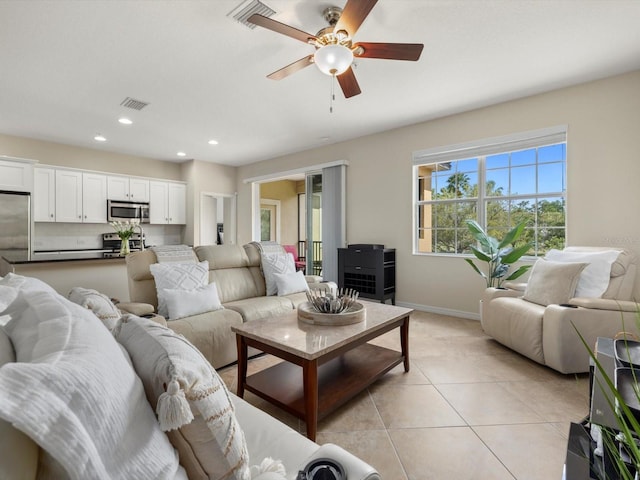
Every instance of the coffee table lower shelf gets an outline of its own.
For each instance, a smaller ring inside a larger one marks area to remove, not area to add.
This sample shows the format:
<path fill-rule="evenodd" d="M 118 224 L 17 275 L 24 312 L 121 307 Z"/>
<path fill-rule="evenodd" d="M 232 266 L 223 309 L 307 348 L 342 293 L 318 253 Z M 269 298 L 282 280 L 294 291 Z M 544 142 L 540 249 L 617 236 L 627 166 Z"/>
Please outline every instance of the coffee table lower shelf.
<path fill-rule="evenodd" d="M 371 344 L 365 343 L 323 364 L 318 366 L 318 401 L 317 418 L 320 419 L 333 411 L 362 391 L 393 368 L 404 361 L 404 357 L 400 352 Z M 244 388 L 261 397 L 302 420 L 307 421 L 302 367 L 288 362 L 285 361 L 247 377 Z"/>

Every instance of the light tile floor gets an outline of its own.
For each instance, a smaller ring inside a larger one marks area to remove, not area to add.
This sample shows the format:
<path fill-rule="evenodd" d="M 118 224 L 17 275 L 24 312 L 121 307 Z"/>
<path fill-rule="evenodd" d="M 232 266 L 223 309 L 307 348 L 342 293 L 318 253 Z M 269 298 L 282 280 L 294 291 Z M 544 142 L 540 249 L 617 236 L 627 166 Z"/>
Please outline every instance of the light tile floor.
<path fill-rule="evenodd" d="M 374 466 L 385 480 L 514 480 L 560 480 L 564 463 L 569 422 L 582 420 L 588 413 L 588 375 L 563 375 L 537 364 L 497 343 L 483 333 L 479 322 L 423 312 L 413 312 L 410 327 L 410 348 L 411 372 L 405 373 L 400 365 L 375 384 L 319 423 L 317 442 L 338 444 Z M 305 432 L 305 423 L 247 392 L 245 399 L 301 432 Z M 399 332 L 395 331 L 376 339 L 375 343 L 399 350 Z M 250 360 L 249 373 L 265 368 L 278 360 L 269 355 Z M 236 390 L 236 366 L 221 369 L 220 374 L 232 391 Z"/>

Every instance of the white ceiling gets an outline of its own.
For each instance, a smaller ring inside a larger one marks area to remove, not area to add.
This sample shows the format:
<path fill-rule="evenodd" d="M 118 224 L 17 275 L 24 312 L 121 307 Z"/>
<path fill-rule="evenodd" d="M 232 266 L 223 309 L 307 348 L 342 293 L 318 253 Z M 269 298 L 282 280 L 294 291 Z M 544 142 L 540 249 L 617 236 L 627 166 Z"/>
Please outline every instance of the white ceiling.
<path fill-rule="evenodd" d="M 359 59 L 355 71 L 363 93 L 346 101 L 337 88 L 333 114 L 329 112 L 331 78 L 320 73 L 313 65 L 281 81 L 267 80 L 266 75 L 313 52 L 312 46 L 262 28 L 250 29 L 227 16 L 241 0 L 177 1 L 103 0 L 4 0 L 0 2 L 0 133 L 27 137 L 171 161 L 184 161 L 175 154 L 184 150 L 189 158 L 231 165 L 241 165 L 590 80 L 640 69 L 640 0 L 380 0 L 355 36 L 358 41 L 424 43 L 425 47 L 419 62 Z M 272 18 L 314 34 L 325 25 L 321 12 L 328 5 L 344 6 L 345 0 L 263 0 L 277 12 Z M 150 103 L 141 112 L 119 106 L 126 96 Z M 123 114 L 135 122 L 126 128 L 116 121 Z M 108 139 L 101 144 L 92 139 L 98 132 Z M 211 138 L 220 141 L 216 147 L 207 144 Z"/>

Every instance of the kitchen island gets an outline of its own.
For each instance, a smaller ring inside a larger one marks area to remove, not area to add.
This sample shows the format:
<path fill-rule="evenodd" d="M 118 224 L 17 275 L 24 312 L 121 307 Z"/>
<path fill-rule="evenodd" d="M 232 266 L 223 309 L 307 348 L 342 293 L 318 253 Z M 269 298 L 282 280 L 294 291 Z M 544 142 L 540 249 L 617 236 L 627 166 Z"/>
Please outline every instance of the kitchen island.
<path fill-rule="evenodd" d="M 103 250 L 83 250 L 81 251 L 60 251 L 34 252 L 30 256 L 26 253 L 21 254 L 3 251 L 0 257 L 0 276 L 4 276 L 10 272 L 20 275 L 38 278 L 50 285 L 59 293 L 66 297 L 72 288 L 78 286 L 97 290 L 112 298 L 116 298 L 124 302 L 129 300 L 128 282 L 124 257 L 108 258 L 103 258 Z"/>

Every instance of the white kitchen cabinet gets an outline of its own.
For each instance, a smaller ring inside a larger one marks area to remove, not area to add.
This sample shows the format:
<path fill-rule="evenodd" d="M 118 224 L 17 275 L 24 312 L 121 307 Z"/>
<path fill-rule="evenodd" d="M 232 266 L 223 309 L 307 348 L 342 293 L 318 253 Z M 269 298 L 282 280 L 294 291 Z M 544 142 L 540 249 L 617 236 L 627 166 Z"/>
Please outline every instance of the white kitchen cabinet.
<path fill-rule="evenodd" d="M 168 194 L 169 194 L 168 201 L 169 223 L 174 224 L 186 224 L 186 184 L 169 183 Z"/>
<path fill-rule="evenodd" d="M 44 168 L 36 167 L 34 170 L 33 208 L 35 222 L 56 222 L 55 211 L 55 170 L 51 168 Z"/>
<path fill-rule="evenodd" d="M 56 169 L 55 174 L 55 221 L 66 223 L 107 223 L 106 207 L 107 201 L 107 180 L 105 175 L 72 170 Z"/>
<path fill-rule="evenodd" d="M 157 181 L 150 181 L 149 192 L 150 214 L 150 224 L 186 224 L 186 184 Z"/>
<path fill-rule="evenodd" d="M 118 200 L 142 202 L 149 202 L 149 180 L 138 178 L 134 178 L 122 176 L 109 176 L 107 180 L 108 184 L 107 188 L 108 194 L 108 198 L 112 200 Z"/>
<path fill-rule="evenodd" d="M 55 170 L 55 218 L 56 222 L 77 223 L 82 223 L 82 185 L 83 179 L 81 171 L 65 170 Z"/>
<path fill-rule="evenodd" d="M 0 190 L 11 191 L 32 192 L 34 181 L 34 165 L 35 161 L 4 156 L 0 156 Z"/>
<path fill-rule="evenodd" d="M 85 223 L 107 223 L 107 175 L 91 173 L 82 173 L 82 221 Z"/>

